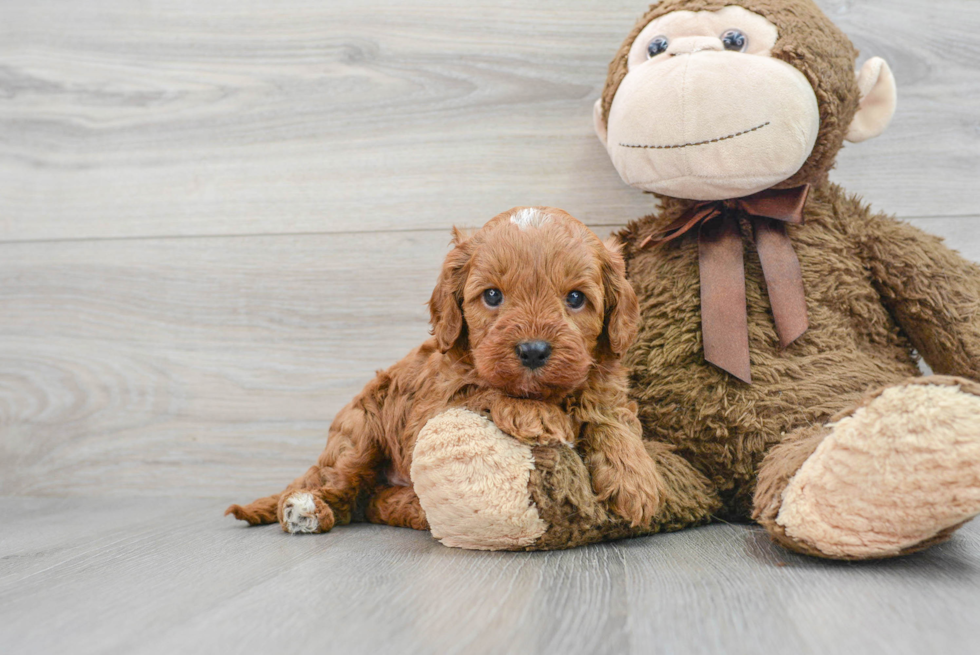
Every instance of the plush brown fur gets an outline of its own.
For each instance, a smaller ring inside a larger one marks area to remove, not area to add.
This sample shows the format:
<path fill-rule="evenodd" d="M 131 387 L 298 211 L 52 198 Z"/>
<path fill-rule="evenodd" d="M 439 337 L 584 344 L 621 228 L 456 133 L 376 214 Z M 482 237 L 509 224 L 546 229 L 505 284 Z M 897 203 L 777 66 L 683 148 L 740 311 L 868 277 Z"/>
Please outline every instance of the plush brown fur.
<path fill-rule="evenodd" d="M 828 185 L 815 188 L 806 207 L 806 225 L 789 229 L 801 263 L 810 317 L 810 329 L 787 350 L 780 350 L 750 225 L 743 221 L 747 304 L 754 383 L 749 386 L 704 362 L 700 338 L 700 305 L 696 240 L 690 239 L 653 249 L 628 253 L 630 278 L 647 311 L 638 338 L 627 359 L 647 436 L 676 445 L 712 482 L 725 502 L 727 518 L 748 517 L 758 465 L 769 448 L 797 429 L 822 424 L 873 389 L 903 380 L 918 373 L 909 336 L 917 332 L 899 328 L 882 292 L 890 288 L 894 294 L 928 276 L 935 281 L 979 279 L 977 268 L 945 249 L 938 240 L 883 216 L 874 216 L 854 198 L 846 197 L 837 186 Z M 980 285 L 931 290 L 931 316 L 922 302 L 915 304 L 920 323 L 929 323 L 930 333 L 918 332 L 919 341 L 943 336 L 959 352 L 973 351 L 973 358 L 956 359 L 952 366 L 930 357 L 938 372 L 976 375 L 980 361 L 978 333 L 970 318 Z M 622 236 L 630 245 L 672 220 L 679 207 L 668 207 L 662 214 L 631 225 Z M 891 266 L 875 266 L 871 257 L 884 255 L 889 249 Z M 877 255 L 862 247 L 874 241 Z"/>
<path fill-rule="evenodd" d="M 623 260 L 582 224 L 558 209 L 517 209 L 498 215 L 469 239 L 456 232 L 456 246 L 447 258 L 430 302 L 434 337 L 374 379 L 334 419 L 325 449 L 316 464 L 282 492 L 244 506 L 232 505 L 226 512 L 253 525 L 279 521 L 288 531 L 292 492 L 305 491 L 311 495 L 317 533 L 351 521 L 364 501 L 367 521 L 422 529 L 428 528 L 424 513 L 409 481 L 413 450 L 420 430 L 430 418 L 450 407 L 460 406 L 489 415 L 497 426 L 523 442 L 578 447 L 591 474 L 593 499 L 633 526 L 647 524 L 662 506 L 662 482 L 655 462 L 644 449 L 635 405 L 628 401 L 626 375 L 618 360 L 635 336 L 638 308 L 634 292 L 626 281 Z M 550 342 L 553 352 L 545 365 L 533 371 L 523 366 L 514 350 L 518 343 L 538 339 Z M 571 290 L 582 291 L 588 300 L 580 310 L 571 309 L 564 301 Z M 483 301 L 484 290 L 501 289 L 505 300 L 496 308 Z M 514 217 L 530 217 L 523 225 Z"/>
<path fill-rule="evenodd" d="M 810 330 L 786 351 L 779 348 L 750 225 L 744 224 L 747 296 L 754 383 L 749 386 L 704 362 L 701 344 L 696 240 L 686 240 L 649 250 L 635 250 L 635 244 L 675 219 L 682 205 L 633 223 L 623 232 L 630 277 L 644 310 L 637 340 L 624 359 L 631 371 L 632 397 L 637 401 L 649 450 L 660 447 L 660 468 L 667 506 L 681 509 L 660 515 L 646 530 L 631 530 L 602 517 L 594 521 L 568 508 L 588 508 L 592 500 L 575 492 L 581 485 L 567 462 L 538 451 L 538 478 L 532 481 L 532 497 L 551 527 L 537 547 L 562 547 L 654 531 L 678 529 L 717 518 L 742 521 L 752 517 L 777 534 L 774 521 L 783 487 L 829 431 L 823 426 L 843 412 L 853 411 L 867 394 L 918 375 L 915 354 L 920 351 L 936 372 L 980 379 L 980 268 L 949 251 L 938 239 L 883 215 L 874 215 L 856 198 L 846 196 L 837 186 L 817 187 L 807 206 L 806 225 L 790 230 L 803 270 L 811 321 Z M 813 554 L 811 549 L 801 545 L 796 549 Z M 913 316 L 899 325 L 897 317 Z M 790 540 L 776 537 L 790 547 Z"/>
<path fill-rule="evenodd" d="M 810 0 L 662 0 L 641 18 L 612 62 L 603 96 L 604 119 L 626 71 L 626 53 L 637 34 L 653 19 L 674 10 L 715 10 L 735 4 L 768 18 L 780 31 L 773 54 L 800 70 L 815 88 L 822 126 L 813 153 L 798 173 L 778 186 L 812 185 L 803 225 L 787 227 L 801 265 L 810 319 L 810 330 L 785 350 L 780 348 L 751 227 L 746 217 L 741 220 L 753 384 L 747 385 L 703 360 L 697 239 L 693 236 L 642 250 L 639 244 L 677 219 L 693 202 L 661 196 L 661 210 L 632 223 L 618 235 L 642 312 L 638 338 L 625 357 L 649 450 L 657 459 L 665 486 L 666 511 L 642 530 L 631 530 L 594 512 L 580 477 L 585 472 L 565 454 L 536 453 L 539 464 L 531 483 L 531 496 L 552 527 L 535 547 L 562 547 L 663 529 L 676 529 L 718 517 L 734 520 L 756 519 L 783 545 L 809 554 L 826 555 L 783 534 L 775 522 L 786 484 L 828 434 L 831 418 L 854 410 L 866 395 L 917 376 L 919 355 L 938 373 L 961 378 L 926 378 L 927 383 L 960 385 L 965 393 L 979 393 L 965 378 L 980 380 L 980 269 L 944 246 L 941 240 L 882 214 L 873 213 L 859 200 L 826 179 L 859 102 L 854 70 L 856 50 Z M 949 537 L 955 526 L 904 552 L 910 552 Z"/>
<path fill-rule="evenodd" d="M 663 532 L 668 532 L 707 523 L 720 506 L 717 494 L 705 478 L 668 445 L 646 440 L 646 450 L 656 463 L 663 481 L 663 509 L 649 522 L 636 526 L 611 514 L 598 500 L 590 487 L 588 470 L 583 462 L 573 451 L 551 447 L 538 447 L 534 449 L 535 468 L 532 472 L 528 485 L 531 501 L 548 527 L 543 535 L 524 550 L 565 549 L 593 542 Z"/>

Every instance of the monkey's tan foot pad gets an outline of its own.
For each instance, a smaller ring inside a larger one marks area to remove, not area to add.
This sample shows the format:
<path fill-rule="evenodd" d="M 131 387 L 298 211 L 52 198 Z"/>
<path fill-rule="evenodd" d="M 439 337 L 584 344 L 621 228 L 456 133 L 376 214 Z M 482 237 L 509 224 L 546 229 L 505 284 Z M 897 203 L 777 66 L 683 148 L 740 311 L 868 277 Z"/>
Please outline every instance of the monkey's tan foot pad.
<path fill-rule="evenodd" d="M 548 528 L 532 502 L 528 487 L 534 460 L 531 449 L 501 431 L 487 418 L 465 409 L 450 409 L 430 420 L 421 431 L 416 442 L 411 473 L 413 484 L 434 536 L 447 546 L 483 550 L 516 549 L 532 545 Z"/>
<path fill-rule="evenodd" d="M 330 507 L 315 497 L 312 493 L 305 491 L 295 491 L 284 494 L 280 507 L 280 521 L 283 531 L 293 534 L 316 533 L 327 532 L 333 527 L 334 521 L 333 513 Z"/>
<path fill-rule="evenodd" d="M 958 526 L 980 512 L 980 385 L 964 380 L 937 377 L 923 379 L 882 390 L 849 415 L 828 426 L 833 430 L 788 483 L 776 521 L 788 536 L 827 557 L 846 559 L 884 558 L 918 550 L 945 539 Z"/>

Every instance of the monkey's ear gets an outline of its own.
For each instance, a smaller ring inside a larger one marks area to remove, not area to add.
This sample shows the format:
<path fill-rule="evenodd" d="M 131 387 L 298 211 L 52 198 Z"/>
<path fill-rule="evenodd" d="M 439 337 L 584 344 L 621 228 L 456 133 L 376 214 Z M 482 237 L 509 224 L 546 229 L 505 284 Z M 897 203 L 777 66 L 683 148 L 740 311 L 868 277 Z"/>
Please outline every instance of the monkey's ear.
<path fill-rule="evenodd" d="M 447 352 L 457 345 L 462 346 L 466 337 L 464 317 L 462 311 L 462 297 L 466 276 L 466 267 L 470 258 L 469 251 L 464 242 L 459 242 L 446 258 L 429 302 L 431 330 L 441 352 Z M 462 235 L 454 227 L 454 238 Z"/>
<path fill-rule="evenodd" d="M 639 307 L 636 295 L 626 276 L 624 260 L 620 252 L 619 244 L 610 240 L 605 243 L 603 277 L 605 312 L 603 336 L 615 357 L 622 357 L 636 337 L 638 331 Z"/>
<path fill-rule="evenodd" d="M 593 117 L 594 121 L 594 128 L 597 136 L 604 147 L 607 147 L 607 126 L 602 117 L 602 98 L 599 98 L 594 105 Z"/>
<path fill-rule="evenodd" d="M 873 57 L 865 63 L 857 74 L 857 83 L 860 90 L 861 98 L 858 110 L 845 137 L 847 141 L 857 143 L 880 135 L 886 128 L 894 115 L 897 101 L 897 95 L 894 77 L 886 61 L 878 57 Z"/>

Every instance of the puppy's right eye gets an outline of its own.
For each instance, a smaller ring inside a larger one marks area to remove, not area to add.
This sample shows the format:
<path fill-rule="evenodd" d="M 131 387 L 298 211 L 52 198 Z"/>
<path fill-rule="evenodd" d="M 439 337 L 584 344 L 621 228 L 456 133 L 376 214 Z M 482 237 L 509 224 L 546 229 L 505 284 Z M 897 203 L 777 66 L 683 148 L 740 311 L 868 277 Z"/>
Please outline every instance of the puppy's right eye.
<path fill-rule="evenodd" d="M 494 308 L 500 305 L 503 299 L 503 293 L 498 289 L 492 288 L 484 291 L 482 296 L 485 304 L 489 307 Z"/>

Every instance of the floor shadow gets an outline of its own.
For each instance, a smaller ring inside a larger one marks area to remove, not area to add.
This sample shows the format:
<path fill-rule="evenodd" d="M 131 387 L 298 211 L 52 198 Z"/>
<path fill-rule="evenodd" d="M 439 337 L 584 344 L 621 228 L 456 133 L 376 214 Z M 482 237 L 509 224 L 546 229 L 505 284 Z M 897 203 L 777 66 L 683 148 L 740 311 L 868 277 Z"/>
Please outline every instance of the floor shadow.
<path fill-rule="evenodd" d="M 924 551 L 903 556 L 877 560 L 845 561 L 818 558 L 795 553 L 775 544 L 760 526 L 746 527 L 745 542 L 746 554 L 761 564 L 772 566 L 819 570 L 873 570 L 879 573 L 890 572 L 906 577 L 935 578 L 939 576 L 949 576 L 957 579 L 972 578 L 980 582 L 980 542 L 966 535 L 956 533 L 949 541 L 932 547 Z"/>

